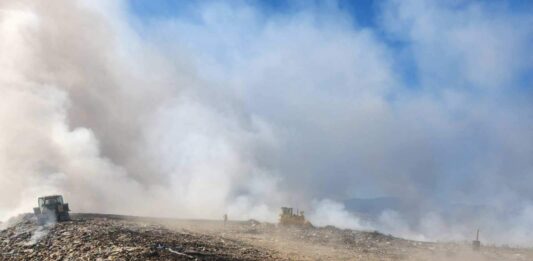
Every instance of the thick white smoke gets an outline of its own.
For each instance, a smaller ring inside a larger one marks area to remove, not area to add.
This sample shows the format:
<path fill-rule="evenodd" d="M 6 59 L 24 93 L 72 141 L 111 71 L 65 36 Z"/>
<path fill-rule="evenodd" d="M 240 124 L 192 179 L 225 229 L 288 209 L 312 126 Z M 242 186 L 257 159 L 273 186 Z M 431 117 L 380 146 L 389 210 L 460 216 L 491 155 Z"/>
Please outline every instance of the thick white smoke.
<path fill-rule="evenodd" d="M 467 240 L 478 225 L 489 242 L 531 244 L 527 236 L 531 231 L 531 202 L 533 127 L 530 84 L 532 19 L 531 14 L 510 14 L 508 6 L 477 3 L 439 5 L 433 2 L 412 0 L 381 2 L 376 28 L 361 27 L 333 3 L 302 6 L 283 14 L 264 14 L 256 7 L 242 3 L 199 2 L 190 16 L 140 21 L 129 13 L 127 1 L 0 1 L 0 220 L 31 209 L 40 194 L 63 193 L 73 210 L 159 216 L 217 218 L 228 212 L 230 218 L 254 218 L 273 221 L 281 204 L 306 209 L 315 224 L 378 230 L 423 240 Z M 371 222 L 350 212 L 340 201 L 353 197 L 380 195 L 401 197 L 424 210 L 416 219 L 391 209 L 383 212 Z M 468 215 L 452 224 L 446 217 L 453 203 L 484 206 L 491 209 L 480 217 Z"/>
<path fill-rule="evenodd" d="M 1 8 L 1 88 L 2 93 L 0 113 L 2 125 L 0 165 L 2 190 L 0 205 L 1 215 L 5 218 L 16 212 L 29 211 L 39 195 L 54 193 L 63 193 L 74 211 L 94 211 L 144 215 L 195 217 L 218 217 L 229 211 L 230 215 L 272 218 L 273 209 L 269 209 L 277 199 L 276 177 L 265 168 L 261 167 L 255 157 L 261 152 L 270 154 L 269 150 L 275 145 L 269 126 L 260 119 L 243 112 L 231 94 L 210 92 L 187 63 L 168 58 L 140 39 L 121 21 L 123 5 L 102 3 L 108 9 L 100 10 L 86 3 L 65 1 L 50 3 L 34 1 L 3 1 Z"/>

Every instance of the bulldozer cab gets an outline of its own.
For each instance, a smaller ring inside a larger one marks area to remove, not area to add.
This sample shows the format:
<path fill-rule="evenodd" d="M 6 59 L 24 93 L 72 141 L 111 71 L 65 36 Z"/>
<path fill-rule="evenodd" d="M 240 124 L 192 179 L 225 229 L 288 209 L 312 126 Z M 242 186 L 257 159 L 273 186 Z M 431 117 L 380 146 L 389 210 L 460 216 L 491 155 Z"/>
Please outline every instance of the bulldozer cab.
<path fill-rule="evenodd" d="M 280 208 L 282 209 L 282 215 L 293 215 L 293 209 L 291 208 L 285 207 Z"/>
<path fill-rule="evenodd" d="M 63 197 L 59 195 L 54 195 L 56 196 L 52 196 L 42 197 L 38 199 L 38 204 L 39 208 L 43 208 L 49 206 L 63 205 L 64 204 L 63 199 Z"/>

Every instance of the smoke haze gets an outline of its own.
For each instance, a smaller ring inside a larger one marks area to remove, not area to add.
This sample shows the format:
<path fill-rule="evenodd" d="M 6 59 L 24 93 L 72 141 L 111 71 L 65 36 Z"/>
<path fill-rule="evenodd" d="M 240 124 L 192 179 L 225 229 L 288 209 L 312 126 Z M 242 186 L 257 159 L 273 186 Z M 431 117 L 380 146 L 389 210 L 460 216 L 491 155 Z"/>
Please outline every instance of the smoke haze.
<path fill-rule="evenodd" d="M 478 226 L 487 242 L 527 245 L 533 243 L 529 236 L 533 231 L 533 109 L 531 85 L 533 22 L 531 13 L 515 11 L 503 3 L 459 2 L 448 4 L 412 0 L 380 2 L 375 27 L 362 26 L 334 2 L 307 4 L 296 2 L 288 12 L 270 14 L 251 2 L 197 2 L 184 16 L 141 19 L 132 14 L 127 1 L 0 1 L 0 220 L 31 209 L 40 195 L 62 193 L 74 212 L 95 212 L 168 217 L 221 218 L 225 212 L 232 218 L 276 221 L 280 206 L 289 205 L 306 210 L 313 223 L 359 229 L 371 229 L 422 240 L 469 240 Z M 342 204 L 349 198 L 395 196 L 422 210 L 420 215 L 407 215 L 401 210 L 385 209 L 370 221 Z M 457 215 L 449 214 L 463 208 L 470 209 Z"/>

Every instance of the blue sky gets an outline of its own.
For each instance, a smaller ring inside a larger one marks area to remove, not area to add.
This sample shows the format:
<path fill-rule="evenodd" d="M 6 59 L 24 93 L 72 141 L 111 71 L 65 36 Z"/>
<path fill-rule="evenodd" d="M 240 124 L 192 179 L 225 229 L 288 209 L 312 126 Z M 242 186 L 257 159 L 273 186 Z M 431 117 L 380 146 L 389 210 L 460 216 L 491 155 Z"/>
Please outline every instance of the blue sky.
<path fill-rule="evenodd" d="M 262 0 L 249 1 L 229 1 L 249 4 L 257 7 L 268 13 L 284 13 L 293 11 L 304 6 L 314 5 L 318 6 L 330 4 L 334 4 L 344 11 L 348 13 L 362 26 L 374 26 L 376 14 L 379 12 L 379 5 L 384 1 L 368 0 L 315 1 L 300 1 L 280 0 L 260 1 Z M 156 0 L 152 1 L 136 0 L 128 0 L 128 4 L 131 12 L 143 18 L 158 17 L 174 17 L 182 15 L 199 3 L 204 3 L 207 1 L 190 1 L 168 0 Z M 533 6 L 533 2 L 526 0 L 510 0 L 508 1 L 484 1 L 509 6 L 513 11 L 520 12 L 528 12 Z M 456 1 L 460 7 L 461 3 L 475 2 L 473 1 Z"/>
<path fill-rule="evenodd" d="M 204 3 L 207 1 L 186 1 L 164 0 L 147 1 L 139 0 L 130 0 L 128 1 L 131 12 L 144 19 L 165 17 L 167 18 L 185 15 L 199 3 Z M 352 16 L 359 25 L 366 26 L 373 26 L 378 1 L 370 0 L 361 0 L 357 1 L 343 0 L 332 3 Z M 284 13 L 289 13 L 310 5 L 315 5 L 318 7 L 329 4 L 324 1 L 287 1 L 283 0 L 261 1 L 258 0 L 254 1 L 251 0 L 247 1 L 232 1 L 236 2 L 249 4 L 257 7 L 267 14 Z"/>
<path fill-rule="evenodd" d="M 386 1 L 364 0 L 353 1 L 349 0 L 329 1 L 289 1 L 279 0 L 267 1 L 253 0 L 231 1 L 187 1 L 165 0 L 146 1 L 140 0 L 127 0 L 128 11 L 142 23 L 148 23 L 159 20 L 170 20 L 174 19 L 187 20 L 191 22 L 200 22 L 198 8 L 213 3 L 218 4 L 222 3 L 231 6 L 247 6 L 252 7 L 267 19 L 272 16 L 284 15 L 289 16 L 296 13 L 310 10 L 316 13 L 327 13 L 333 11 L 349 17 L 355 28 L 368 28 L 373 30 L 374 35 L 387 44 L 389 48 L 394 49 L 401 54 L 396 57 L 398 63 L 397 70 L 409 86 L 415 88 L 419 85 L 416 65 L 413 60 L 412 54 L 409 54 L 404 41 L 384 32 L 383 23 L 383 6 Z M 490 9 L 501 10 L 518 15 L 526 15 L 533 11 L 533 2 L 525 0 L 493 1 L 481 1 L 457 0 L 448 2 L 449 6 L 458 10 L 481 3 Z M 522 74 L 521 81 L 526 82 L 531 81 L 531 74 Z"/>

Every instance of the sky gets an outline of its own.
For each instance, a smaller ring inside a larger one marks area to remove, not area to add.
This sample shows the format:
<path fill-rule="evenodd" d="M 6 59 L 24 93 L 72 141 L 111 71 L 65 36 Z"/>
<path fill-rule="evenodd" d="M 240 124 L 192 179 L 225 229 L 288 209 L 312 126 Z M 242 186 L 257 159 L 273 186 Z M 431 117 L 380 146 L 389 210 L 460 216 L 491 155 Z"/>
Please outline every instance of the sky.
<path fill-rule="evenodd" d="M 292 1 L 274 0 L 272 1 L 237 1 L 233 3 L 252 5 L 268 15 L 274 15 L 278 13 L 284 14 L 296 12 L 300 9 L 308 7 L 311 5 L 317 8 L 325 6 L 332 5 L 349 14 L 356 24 L 362 26 L 373 26 L 379 3 L 373 0 L 349 1 Z M 187 16 L 187 10 L 193 9 L 202 1 L 173 1 L 169 0 L 147 1 L 134 0 L 128 2 L 129 11 L 134 15 L 140 17 L 141 19 L 168 18 L 183 16 Z"/>
<path fill-rule="evenodd" d="M 313 224 L 382 231 L 419 240 L 468 240 L 473 226 L 481 227 L 489 243 L 532 244 L 533 196 L 529 185 L 533 180 L 533 95 L 532 77 L 533 5 L 530 1 L 426 1 L 422 0 L 346 1 L 60 1 L 47 5 L 34 0 L 0 2 L 0 89 L 3 95 L 0 99 L 0 197 L 0 220 L 31 209 L 40 194 L 63 194 L 74 211 L 195 218 L 221 218 L 226 212 L 231 218 L 276 221 L 280 205 L 304 209 Z M 345 207 L 346 199 L 393 196 L 425 210 L 423 214 L 413 216 L 391 209 L 383 211 L 374 221 L 365 220 Z M 462 215 L 460 220 L 449 213 L 463 207 L 486 210 L 483 216 Z"/>
<path fill-rule="evenodd" d="M 382 11 L 384 1 L 366 0 L 352 1 L 348 0 L 334 1 L 298 1 L 275 0 L 271 1 L 234 1 L 230 4 L 236 5 L 243 4 L 251 6 L 257 9 L 262 15 L 273 16 L 287 14 L 293 14 L 308 8 L 314 8 L 316 12 L 321 12 L 321 9 L 329 9 L 333 8 L 347 17 L 351 22 L 354 28 L 359 28 L 363 27 L 372 29 L 378 38 L 388 44 L 390 48 L 401 49 L 403 41 L 390 36 L 384 33 L 381 21 L 383 17 Z M 151 1 L 131 0 L 128 3 L 128 10 L 135 19 L 139 19 L 141 23 L 149 23 L 154 20 L 159 19 L 177 19 L 182 18 L 194 20 L 194 9 L 207 1 L 184 1 L 162 0 Z M 523 14 L 533 11 L 533 5 L 531 1 L 523 0 L 511 0 L 507 1 L 487 1 L 486 5 L 498 5 L 512 13 Z M 416 70 L 412 69 L 414 61 L 404 60 L 402 66 L 407 68 L 402 72 L 404 77 L 412 84 L 416 84 Z M 459 9 L 476 3 L 476 1 L 458 0 L 447 2 Z"/>

